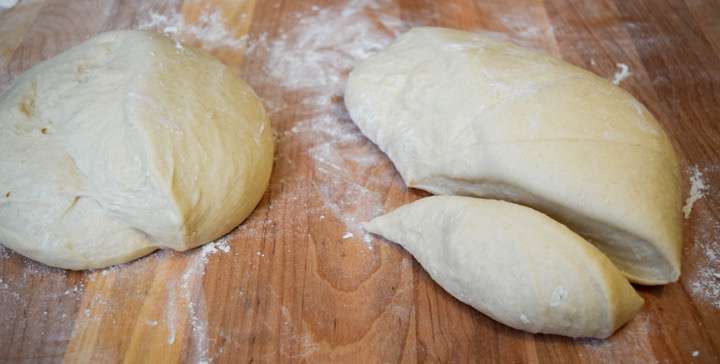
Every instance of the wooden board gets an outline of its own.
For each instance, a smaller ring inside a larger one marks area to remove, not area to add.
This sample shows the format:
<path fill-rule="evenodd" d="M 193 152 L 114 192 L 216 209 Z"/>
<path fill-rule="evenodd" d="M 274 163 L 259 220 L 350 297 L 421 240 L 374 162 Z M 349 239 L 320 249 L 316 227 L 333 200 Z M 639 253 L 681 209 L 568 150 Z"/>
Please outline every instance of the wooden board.
<path fill-rule="evenodd" d="M 14 77 L 38 62 L 105 30 L 134 28 L 164 32 L 213 53 L 249 81 L 266 103 L 277 135 L 277 157 L 270 188 L 251 218 L 225 239 L 187 253 L 159 252 L 126 265 L 98 271 L 70 272 L 45 267 L 0 249 L 0 362 L 408 362 L 611 362 L 626 363 L 679 362 L 720 363 L 720 78 L 720 3 L 713 0 L 450 0 L 446 1 L 376 0 L 332 1 L 226 0 L 149 2 L 137 0 L 24 0 L 10 10 L 0 10 L 0 90 L 8 89 Z M 521 43 L 547 51 L 610 79 L 622 62 L 633 72 L 620 85 L 641 100 L 667 129 L 681 157 L 687 192 L 692 175 L 708 187 L 684 223 L 684 271 L 680 282 L 656 288 L 637 287 L 647 303 L 636 318 L 609 340 L 575 340 L 549 335 L 531 335 L 502 326 L 449 296 L 399 246 L 364 235 L 359 223 L 424 195 L 406 188 L 390 163 L 352 124 L 342 104 L 342 86 L 351 64 L 387 44 L 399 32 L 420 24 L 504 33 Z"/>

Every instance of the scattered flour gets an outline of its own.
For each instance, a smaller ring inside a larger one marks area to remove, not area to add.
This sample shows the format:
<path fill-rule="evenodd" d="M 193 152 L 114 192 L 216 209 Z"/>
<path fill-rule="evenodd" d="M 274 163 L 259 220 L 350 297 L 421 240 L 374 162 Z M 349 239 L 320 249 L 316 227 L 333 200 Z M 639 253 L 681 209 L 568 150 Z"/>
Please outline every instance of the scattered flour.
<path fill-rule="evenodd" d="M 632 73 L 627 65 L 623 63 L 618 63 L 617 66 L 619 68 L 616 72 L 613 77 L 612 83 L 616 85 L 619 85 L 623 80 L 632 75 Z"/>
<path fill-rule="evenodd" d="M 312 7 L 290 16 L 295 22 L 270 41 L 261 38 L 251 46 L 248 52 L 250 56 L 256 53 L 265 57 L 264 73 L 248 75 L 248 82 L 257 90 L 273 90 L 267 94 L 260 92 L 268 107 L 271 120 L 292 120 L 292 124 L 275 126 L 282 143 L 301 145 L 314 170 L 311 181 L 303 181 L 300 172 L 286 176 L 290 194 L 284 198 L 295 199 L 295 194 L 317 196 L 325 204 L 309 213 L 320 216 L 321 224 L 341 224 L 344 231 L 353 235 L 344 238 L 368 244 L 370 249 L 372 240 L 362 229 L 360 224 L 383 212 L 384 202 L 382 193 L 394 176 L 391 168 L 377 168 L 379 164 L 387 163 L 386 159 L 360 132 L 348 117 L 343 104 L 343 96 L 346 78 L 355 63 L 382 49 L 400 32 L 407 28 L 399 18 L 388 15 L 398 13 L 397 5 L 390 1 L 355 0 L 345 4 L 324 8 Z M 278 163 L 291 165 L 297 162 L 284 155 L 281 150 L 278 155 Z M 293 115 L 285 114 L 290 104 L 293 108 Z M 308 183 L 312 190 L 308 191 L 304 184 Z"/>
<path fill-rule="evenodd" d="M 705 182 L 703 178 L 703 174 L 697 166 L 692 166 L 690 169 L 690 181 L 691 185 L 689 193 L 685 204 L 682 209 L 685 220 L 690 216 L 694 205 L 697 201 L 703 197 L 708 188 L 708 186 Z"/>
<path fill-rule="evenodd" d="M 602 362 L 655 363 L 661 363 L 655 356 L 650 338 L 651 333 L 659 330 L 659 326 L 653 323 L 651 314 L 646 310 L 642 310 L 620 330 L 607 340 L 582 338 L 574 340 L 583 345 L 584 348 L 588 349 L 586 357 L 582 357 L 583 361 L 592 362 Z"/>
<path fill-rule="evenodd" d="M 168 333 L 167 342 L 168 344 L 173 345 L 176 339 L 176 331 L 175 324 L 177 313 L 177 297 L 175 288 L 175 284 L 174 282 L 168 285 L 167 303 L 164 311 L 165 315 L 165 320 Z"/>
<path fill-rule="evenodd" d="M 83 272 L 72 272 L 48 267 L 22 257 L 23 269 L 3 277 L 0 281 L 0 305 L 3 309 L 0 319 L 0 326 L 11 327 L 22 317 L 43 315 L 52 323 L 42 337 L 28 339 L 33 347 L 44 348 L 42 354 L 51 357 L 62 356 L 66 345 L 45 345 L 49 342 L 71 342 L 78 328 L 99 326 L 103 321 L 117 323 L 123 312 L 122 302 L 143 302 L 147 293 L 135 279 L 151 265 L 156 266 L 166 260 L 169 255 L 188 255 L 187 265 L 178 278 L 174 278 L 168 285 L 164 323 L 169 333 L 167 343 L 173 345 L 176 341 L 176 328 L 185 323 L 189 317 L 191 338 L 190 358 L 199 362 L 208 356 L 206 316 L 207 312 L 202 294 L 202 278 L 211 255 L 231 253 L 231 247 L 228 243 L 232 238 L 232 234 L 208 244 L 192 252 L 180 253 L 162 251 L 136 261 L 99 270 L 91 270 Z M 14 258 L 7 249 L 0 246 L 0 262 L 5 263 Z M 102 291 L 88 291 L 85 287 L 99 281 L 104 288 Z M 153 319 L 143 321 L 150 328 L 158 327 L 162 321 Z M 111 296 L 121 290 L 126 299 L 119 301 Z M 80 308 L 76 314 L 68 315 L 64 310 L 70 307 Z M 108 351 L 111 358 L 115 354 Z"/>
<path fill-rule="evenodd" d="M 720 309 L 720 222 L 715 217 L 711 209 L 699 209 L 692 216 L 687 233 L 691 234 L 690 240 L 691 244 L 686 247 L 686 259 L 694 263 L 686 268 L 681 281 L 694 298 L 707 303 L 715 309 Z M 688 199 L 683 211 L 686 217 L 690 216 L 693 204 L 700 198 L 707 195 L 712 197 L 718 192 L 714 190 L 715 186 L 707 181 L 715 181 L 720 171 L 720 166 L 711 165 L 702 168 L 694 166 L 689 169 L 691 186 Z"/>
<path fill-rule="evenodd" d="M 717 309 L 720 309 L 720 223 L 716 222 L 712 223 L 707 222 L 710 226 L 701 229 L 699 236 L 695 240 L 691 253 L 692 258 L 696 262 L 694 271 L 689 272 L 689 287 L 692 295 L 710 304 Z"/>
<path fill-rule="evenodd" d="M 160 32 L 177 40 L 199 42 L 204 49 L 211 50 L 222 48 L 240 49 L 248 46 L 248 39 L 247 35 L 235 36 L 225 25 L 225 20 L 219 10 L 204 9 L 196 21 L 188 23 L 182 14 L 176 10 L 178 6 L 175 1 L 170 1 L 170 10 L 161 11 L 150 8 L 141 10 L 147 12 L 147 16 L 141 18 L 137 25 L 137 29 Z M 175 47 L 182 48 L 182 44 L 178 43 Z"/>
<path fill-rule="evenodd" d="M 387 15 L 383 10 L 396 6 L 388 1 L 355 0 L 346 5 L 319 9 L 297 17 L 297 23 L 269 44 L 270 55 L 265 71 L 289 91 L 296 90 L 311 91 L 321 97 L 311 107 L 327 109 L 331 96 L 342 95 L 346 76 L 356 62 L 366 58 L 384 47 L 404 28 L 400 19 Z"/>
<path fill-rule="evenodd" d="M 62 356 L 64 349 L 63 345 L 47 345 L 52 342 L 68 342 L 72 336 L 75 316 L 84 317 L 86 312 L 81 310 L 69 317 L 67 308 L 80 308 L 85 290 L 86 280 L 78 278 L 77 274 L 58 269 L 51 268 L 24 258 L 18 258 L 12 254 L 9 249 L 0 246 L 0 262 L 3 266 L 3 274 L 0 283 L 0 326 L 6 329 L 25 330 L 36 324 L 24 318 L 29 317 L 35 317 L 46 326 L 42 332 L 42 336 L 24 338 L 23 345 L 37 349 L 37 354 L 48 358 Z M 12 339 L 12 331 L 2 331 L 3 337 Z"/>
<path fill-rule="evenodd" d="M 504 2 L 499 3 L 489 2 L 475 2 L 476 6 L 482 11 L 489 13 L 502 13 L 494 18 L 502 25 L 496 30 L 500 31 L 499 35 L 504 38 L 522 46 L 542 51 L 559 56 L 560 54 L 555 38 L 553 34 L 555 30 L 552 24 L 546 17 L 546 11 L 544 5 L 538 2 L 524 2 L 520 3 Z M 475 29 L 472 31 L 482 31 L 487 32 L 487 29 Z"/>
<path fill-rule="evenodd" d="M 167 286 L 166 325 L 169 334 L 167 342 L 174 345 L 176 338 L 176 325 L 184 321 L 188 316 L 190 324 L 190 361 L 197 362 L 207 362 L 209 357 L 208 352 L 208 340 L 207 310 L 202 282 L 210 256 L 220 253 L 230 253 L 231 248 L 228 243 L 238 230 L 214 242 L 205 245 L 192 252 L 184 270 L 180 276 L 179 280 L 175 279 L 170 281 Z"/>

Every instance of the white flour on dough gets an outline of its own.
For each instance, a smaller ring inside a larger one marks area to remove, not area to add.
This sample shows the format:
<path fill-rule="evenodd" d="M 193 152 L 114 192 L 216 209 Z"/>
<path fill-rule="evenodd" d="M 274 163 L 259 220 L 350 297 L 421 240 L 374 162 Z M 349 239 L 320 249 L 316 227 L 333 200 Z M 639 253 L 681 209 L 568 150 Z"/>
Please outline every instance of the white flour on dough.
<path fill-rule="evenodd" d="M 625 79 L 632 75 L 632 73 L 630 70 L 629 66 L 623 63 L 618 63 L 617 65 L 618 69 L 614 75 L 613 78 L 612 83 L 616 85 L 618 85 Z"/>

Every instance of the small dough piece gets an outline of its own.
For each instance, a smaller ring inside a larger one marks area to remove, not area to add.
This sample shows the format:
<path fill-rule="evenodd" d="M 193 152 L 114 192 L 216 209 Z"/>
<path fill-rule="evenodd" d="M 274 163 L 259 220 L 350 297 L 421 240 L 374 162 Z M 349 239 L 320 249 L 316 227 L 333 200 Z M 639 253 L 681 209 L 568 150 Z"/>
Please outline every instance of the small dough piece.
<path fill-rule="evenodd" d="M 432 196 L 401 207 L 366 224 L 367 230 L 400 244 L 414 256 L 437 283 L 456 298 L 498 321 L 514 328 L 534 333 L 548 333 L 574 337 L 606 338 L 633 317 L 644 302 L 620 271 L 595 247 L 563 225 L 530 208 L 502 201 L 456 196 Z"/>
<path fill-rule="evenodd" d="M 346 104 L 352 118 L 362 131 L 388 155 L 408 186 L 440 194 L 465 195 L 503 199 L 531 206 L 561 221 L 599 247 L 632 281 L 645 284 L 662 284 L 677 280 L 680 273 L 681 244 L 679 168 L 673 147 L 660 126 L 647 109 L 628 93 L 596 75 L 557 59 L 499 40 L 492 36 L 439 28 L 416 28 L 399 37 L 389 47 L 354 68 L 349 77 L 345 97 Z"/>
<path fill-rule="evenodd" d="M 35 66 L 18 78 L 0 101 L 0 243 L 28 257 L 48 265 L 70 269 L 100 268 L 129 261 L 163 247 L 183 251 L 220 237 L 238 225 L 253 211 L 267 187 L 272 167 L 273 145 L 271 126 L 261 103 L 250 87 L 220 62 L 204 53 L 176 45 L 171 39 L 160 35 L 137 31 L 119 31 L 102 34 Z"/>

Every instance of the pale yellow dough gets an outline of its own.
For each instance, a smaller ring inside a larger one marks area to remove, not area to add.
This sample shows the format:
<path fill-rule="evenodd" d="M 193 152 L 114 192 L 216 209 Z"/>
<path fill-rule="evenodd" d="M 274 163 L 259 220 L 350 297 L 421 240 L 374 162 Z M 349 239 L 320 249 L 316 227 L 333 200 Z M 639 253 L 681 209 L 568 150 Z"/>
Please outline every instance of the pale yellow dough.
<path fill-rule="evenodd" d="M 139 31 L 120 31 L 102 34 L 35 66 L 18 78 L 0 101 L 0 243 L 28 257 L 52 266 L 73 269 L 99 268 L 128 261 L 160 248 L 186 250 L 220 237 L 241 223 L 254 209 L 267 187 L 272 167 L 273 145 L 271 126 L 261 103 L 250 87 L 225 66 L 210 56 L 184 47 L 163 36 Z"/>
<path fill-rule="evenodd" d="M 402 35 L 388 47 L 355 67 L 348 79 L 345 101 L 352 118 L 362 131 L 387 154 L 408 185 L 438 194 L 468 195 L 501 199 L 529 205 L 561 221 L 588 239 L 607 255 L 632 281 L 645 284 L 662 284 L 677 280 L 680 273 L 681 247 L 679 169 L 675 153 L 667 135 L 646 108 L 628 93 L 596 75 L 557 59 L 485 35 L 440 28 L 416 28 Z"/>
<path fill-rule="evenodd" d="M 534 333 L 549 333 L 567 336 L 606 338 L 630 319 L 641 308 L 643 301 L 623 275 L 604 254 L 568 228 L 539 212 L 523 206 L 501 201 L 455 196 L 432 196 L 401 207 L 366 224 L 366 229 L 401 245 L 412 254 L 438 284 L 455 297 L 496 320 L 514 328 Z"/>

